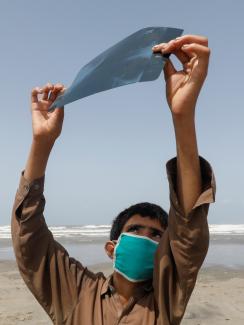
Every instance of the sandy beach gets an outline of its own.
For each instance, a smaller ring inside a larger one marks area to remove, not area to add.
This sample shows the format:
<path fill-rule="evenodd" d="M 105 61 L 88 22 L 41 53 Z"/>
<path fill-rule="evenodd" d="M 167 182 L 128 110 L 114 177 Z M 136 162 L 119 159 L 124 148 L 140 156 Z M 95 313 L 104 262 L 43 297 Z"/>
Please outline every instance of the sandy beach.
<path fill-rule="evenodd" d="M 185 325 L 220 325 L 224 324 L 239 325 L 244 325 L 244 269 L 237 270 L 220 267 L 203 268 L 199 275 L 197 283 L 189 304 L 182 324 Z M 23 282 L 20 276 L 14 261 L 0 261 L 0 325 L 15 325 L 24 324 L 31 325 L 52 324 L 49 318 L 36 301 Z M 107 275 L 111 273 L 111 264 L 103 263 L 89 268 L 95 271 L 102 271 Z"/>

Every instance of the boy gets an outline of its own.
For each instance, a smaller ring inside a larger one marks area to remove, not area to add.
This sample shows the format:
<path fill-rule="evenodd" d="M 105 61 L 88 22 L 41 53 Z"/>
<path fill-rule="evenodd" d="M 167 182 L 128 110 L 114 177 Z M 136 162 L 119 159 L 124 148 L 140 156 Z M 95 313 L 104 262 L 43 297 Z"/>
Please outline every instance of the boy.
<path fill-rule="evenodd" d="M 55 141 L 61 133 L 65 109 L 60 108 L 51 113 L 46 112 L 54 100 L 65 89 L 61 84 L 54 85 L 48 84 L 42 88 L 35 88 L 32 92 L 32 108 L 33 140 L 30 153 L 25 170 L 22 175 L 13 210 L 12 223 L 12 237 L 17 261 L 22 277 L 33 294 L 49 315 L 54 324 L 95 325 L 105 324 L 176 325 L 180 323 L 196 281 L 197 274 L 207 253 L 209 238 L 207 219 L 209 203 L 214 202 L 215 188 L 214 178 L 210 165 L 198 153 L 194 119 L 196 102 L 207 73 L 210 52 L 207 39 L 201 36 L 185 35 L 166 44 L 159 44 L 153 48 L 153 52 L 172 53 L 179 59 L 183 66 L 183 71 L 176 71 L 171 61 L 167 61 L 164 70 L 166 85 L 166 95 L 171 112 L 175 131 L 177 157 L 166 163 L 170 190 L 170 205 L 169 219 L 163 209 L 153 204 L 143 203 L 135 205 L 120 213 L 113 223 L 109 241 L 104 245 L 108 256 L 114 260 L 114 272 L 107 280 L 102 273 L 94 274 L 77 261 L 70 257 L 63 247 L 55 241 L 45 222 L 43 215 L 45 200 L 43 194 L 44 176 L 48 158 Z"/>

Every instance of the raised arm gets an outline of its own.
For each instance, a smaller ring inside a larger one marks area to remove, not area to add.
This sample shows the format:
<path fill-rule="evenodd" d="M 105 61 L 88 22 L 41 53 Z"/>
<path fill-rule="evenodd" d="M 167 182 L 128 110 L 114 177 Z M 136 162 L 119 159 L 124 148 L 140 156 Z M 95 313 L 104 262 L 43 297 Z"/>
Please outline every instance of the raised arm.
<path fill-rule="evenodd" d="M 208 42 L 205 37 L 190 35 L 185 35 L 166 44 L 159 44 L 153 51 L 160 51 L 164 54 L 171 53 L 179 59 L 183 67 L 182 71 L 177 71 L 169 59 L 164 70 L 166 85 L 166 91 L 168 103 L 171 110 L 175 133 L 177 157 L 166 164 L 170 190 L 170 209 L 168 223 L 168 227 L 161 240 L 155 258 L 154 284 L 155 297 L 159 307 L 161 319 L 168 323 L 178 325 L 181 321 L 187 304 L 195 284 L 198 272 L 207 253 L 209 241 L 209 233 L 207 219 L 209 204 L 214 202 L 215 192 L 215 184 L 213 172 L 209 163 L 198 155 L 197 141 L 195 127 L 195 109 L 198 96 L 207 74 L 210 51 L 208 47 Z"/>
<path fill-rule="evenodd" d="M 33 139 L 31 148 L 25 171 L 21 178 L 19 187 L 16 196 L 13 209 L 11 228 L 13 244 L 17 263 L 22 277 L 26 284 L 38 301 L 46 311 L 52 320 L 54 324 L 63 324 L 72 317 L 72 313 L 79 299 L 80 292 L 84 292 L 84 287 L 88 288 L 88 284 L 95 286 L 96 284 L 93 275 L 77 261 L 70 257 L 64 247 L 54 240 L 52 233 L 49 231 L 44 218 L 45 198 L 43 193 L 44 189 L 44 176 L 48 158 L 55 141 L 61 133 L 64 113 L 63 108 L 57 108 L 53 113 L 48 113 L 47 109 L 55 99 L 59 93 L 63 92 L 63 86 L 59 84 L 54 86 L 49 84 L 41 89 L 37 88 L 32 91 L 32 100 L 31 105 L 32 111 Z"/>
<path fill-rule="evenodd" d="M 166 83 L 166 93 L 169 106 L 171 110 L 175 133 L 177 153 L 177 187 L 176 191 L 183 211 L 186 216 L 191 211 L 199 196 L 202 190 L 200 163 L 198 153 L 195 125 L 195 109 L 198 96 L 204 81 L 207 74 L 210 51 L 208 47 L 208 41 L 205 37 L 192 35 L 185 35 L 174 40 L 166 44 L 160 44 L 153 51 L 160 51 L 164 54 L 171 53 L 177 56 L 183 66 L 183 70 L 177 72 L 170 60 L 166 63 L 164 71 Z"/>

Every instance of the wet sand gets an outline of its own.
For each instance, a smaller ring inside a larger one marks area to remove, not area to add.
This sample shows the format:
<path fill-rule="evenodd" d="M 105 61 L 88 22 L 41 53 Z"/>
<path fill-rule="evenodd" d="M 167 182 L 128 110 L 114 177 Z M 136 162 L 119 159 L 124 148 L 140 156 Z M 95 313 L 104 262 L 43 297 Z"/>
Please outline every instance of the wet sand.
<path fill-rule="evenodd" d="M 220 267 L 209 267 L 204 269 L 200 272 L 196 286 L 187 308 L 184 319 L 182 325 L 221 325 L 225 324 L 240 325 L 244 325 L 244 269 L 231 269 Z M 26 287 L 20 276 L 14 261 L 0 261 L 0 325 L 17 325 L 22 324 L 31 325 L 52 324 L 49 318 Z M 111 264 L 103 263 L 89 268 L 96 272 L 101 270 L 107 275 L 111 273 Z"/>

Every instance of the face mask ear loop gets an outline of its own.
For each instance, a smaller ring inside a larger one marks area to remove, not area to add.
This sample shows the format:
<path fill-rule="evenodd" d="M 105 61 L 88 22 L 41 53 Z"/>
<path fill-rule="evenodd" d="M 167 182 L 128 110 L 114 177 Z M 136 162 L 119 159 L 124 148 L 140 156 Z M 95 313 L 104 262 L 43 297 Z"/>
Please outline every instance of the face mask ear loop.
<path fill-rule="evenodd" d="M 122 236 L 122 234 L 121 234 L 118 239 L 119 240 L 113 240 L 113 243 L 114 241 L 116 245 L 115 245 L 113 257 L 113 268 L 115 268 L 116 256 L 116 252 L 117 248 Z"/>

